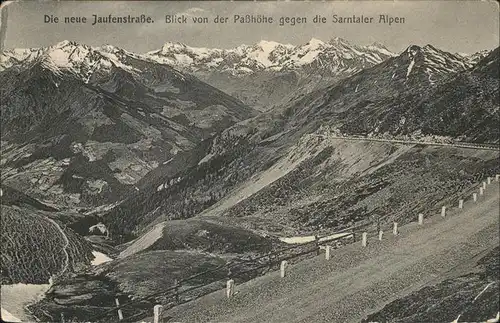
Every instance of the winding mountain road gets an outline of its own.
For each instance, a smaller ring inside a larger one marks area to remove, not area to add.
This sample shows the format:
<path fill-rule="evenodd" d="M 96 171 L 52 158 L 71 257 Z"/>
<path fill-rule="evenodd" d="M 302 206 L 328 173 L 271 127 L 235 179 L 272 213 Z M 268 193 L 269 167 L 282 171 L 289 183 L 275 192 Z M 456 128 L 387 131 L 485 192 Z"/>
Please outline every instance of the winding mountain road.
<path fill-rule="evenodd" d="M 500 146 L 496 145 L 481 144 L 467 143 L 446 143 L 430 142 L 410 140 L 405 140 L 387 139 L 368 137 L 340 136 L 317 134 L 308 134 L 308 136 L 321 138 L 326 139 L 338 139 L 358 141 L 367 141 L 384 142 L 400 144 L 422 145 L 439 146 L 474 149 L 491 150 L 500 151 Z"/>
<path fill-rule="evenodd" d="M 67 249 L 69 246 L 69 241 L 66 235 L 58 223 L 51 219 L 47 217 L 46 219 L 54 225 L 58 230 L 61 234 L 65 243 L 65 244 L 63 247 L 63 252 L 65 255 L 65 262 L 63 266 L 61 271 L 60 271 L 59 275 L 61 275 L 68 269 L 69 263 L 69 255 L 67 251 Z"/>
<path fill-rule="evenodd" d="M 218 291 L 188 303 L 163 311 L 164 322 L 183 322 L 187 323 L 202 322 L 267 322 L 271 323 L 316 322 L 359 322 L 369 314 L 377 311 L 390 302 L 405 296 L 427 285 L 433 285 L 446 279 L 456 277 L 469 272 L 476 266 L 477 261 L 499 245 L 499 182 L 493 181 L 475 204 L 468 196 L 462 211 L 450 205 L 446 217 L 426 215 L 424 225 L 420 226 L 415 222 L 400 228 L 400 235 L 394 236 L 386 227 L 383 241 L 378 241 L 376 237 L 369 237 L 368 246 L 363 248 L 359 242 L 332 251 L 330 261 L 321 256 L 289 266 L 286 277 L 281 279 L 278 271 L 236 286 L 236 293 L 232 299 L 226 299 L 224 290 Z M 449 323 L 457 318 L 458 313 L 450 313 Z"/>

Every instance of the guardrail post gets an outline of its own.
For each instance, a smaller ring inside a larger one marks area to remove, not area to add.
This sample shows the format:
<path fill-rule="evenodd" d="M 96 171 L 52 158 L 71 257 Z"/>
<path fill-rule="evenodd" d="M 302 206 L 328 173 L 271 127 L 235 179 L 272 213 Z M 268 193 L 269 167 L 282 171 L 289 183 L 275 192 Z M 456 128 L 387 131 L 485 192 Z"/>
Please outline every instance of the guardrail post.
<path fill-rule="evenodd" d="M 155 305 L 154 308 L 154 323 L 160 323 L 160 317 L 162 313 L 162 305 Z"/>
<path fill-rule="evenodd" d="M 234 294 L 234 281 L 235 280 L 231 279 L 227 281 L 226 290 L 226 294 L 227 298 L 231 298 Z"/>
<path fill-rule="evenodd" d="M 362 246 L 365 247 L 367 246 L 367 234 L 368 233 L 364 232 L 362 234 Z"/>
<path fill-rule="evenodd" d="M 281 261 L 280 268 L 280 277 L 283 278 L 286 276 L 286 270 L 288 263 L 288 262 L 284 260 L 285 261 Z"/>
<path fill-rule="evenodd" d="M 444 217 L 446 216 L 446 206 L 442 206 L 441 212 L 441 216 Z"/>
<path fill-rule="evenodd" d="M 118 316 L 120 321 L 123 320 L 123 314 L 121 308 L 119 308 L 120 304 L 118 298 L 115 298 L 115 303 L 118 308 L 117 313 L 118 311 Z"/>
<path fill-rule="evenodd" d="M 480 187 L 479 191 L 479 195 L 483 196 L 482 195 L 484 194 L 484 190 L 483 187 Z"/>
<path fill-rule="evenodd" d="M 487 177 L 487 184 L 491 184 L 491 177 Z"/>
<path fill-rule="evenodd" d="M 465 200 L 461 199 L 459 201 L 459 206 L 458 207 L 459 209 L 463 209 L 463 205 L 464 201 Z"/>
<path fill-rule="evenodd" d="M 383 232 L 381 229 L 378 234 L 378 239 L 381 241 L 383 237 Z"/>
<path fill-rule="evenodd" d="M 325 259 L 328 260 L 330 259 L 331 246 L 327 245 L 325 247 Z"/>
<path fill-rule="evenodd" d="M 473 193 L 473 201 L 476 202 L 477 202 L 477 193 Z"/>
<path fill-rule="evenodd" d="M 424 221 L 424 215 L 422 214 L 418 214 L 418 223 L 419 225 L 423 225 Z"/>
<path fill-rule="evenodd" d="M 398 224 L 399 223 L 395 222 L 393 224 L 393 233 L 396 237 L 398 234 Z"/>
<path fill-rule="evenodd" d="M 482 185 L 483 190 L 487 189 L 486 188 L 486 182 L 483 182 Z"/>
<path fill-rule="evenodd" d="M 268 258 L 269 262 L 269 271 L 271 271 L 273 266 L 273 259 L 274 259 L 272 254 L 269 254 Z"/>

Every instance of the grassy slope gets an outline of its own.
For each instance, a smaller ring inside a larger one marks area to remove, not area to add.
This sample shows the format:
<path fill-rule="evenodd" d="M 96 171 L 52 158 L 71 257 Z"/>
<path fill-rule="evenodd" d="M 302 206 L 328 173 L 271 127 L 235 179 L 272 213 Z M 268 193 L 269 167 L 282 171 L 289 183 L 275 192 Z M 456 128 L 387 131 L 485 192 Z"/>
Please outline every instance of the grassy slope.
<path fill-rule="evenodd" d="M 195 322 L 359 322 L 368 315 L 394 300 L 410 294 L 426 286 L 470 272 L 481 257 L 498 247 L 498 182 L 488 186 L 485 196 L 480 198 L 480 203 L 475 203 L 469 199 L 465 202 L 463 210 L 450 209 L 447 217 L 443 218 L 438 214 L 426 217 L 424 225 L 420 227 L 416 222 L 400 227 L 400 235 L 385 234 L 382 241 L 378 241 L 376 235 L 370 235 L 367 246 L 363 247 L 359 241 L 332 251 L 330 261 L 325 260 L 323 255 L 289 266 L 286 278 L 280 278 L 278 271 L 236 286 L 237 295 L 228 301 L 222 290 L 184 305 L 167 310 L 164 317 L 172 317 L 171 321 Z M 450 310 L 450 318 L 438 322 L 451 322 L 459 313 Z M 436 320 L 425 320 L 419 322 L 436 322 Z M 486 279 L 481 287 L 488 284 Z M 469 318 L 465 321 L 478 321 Z"/>

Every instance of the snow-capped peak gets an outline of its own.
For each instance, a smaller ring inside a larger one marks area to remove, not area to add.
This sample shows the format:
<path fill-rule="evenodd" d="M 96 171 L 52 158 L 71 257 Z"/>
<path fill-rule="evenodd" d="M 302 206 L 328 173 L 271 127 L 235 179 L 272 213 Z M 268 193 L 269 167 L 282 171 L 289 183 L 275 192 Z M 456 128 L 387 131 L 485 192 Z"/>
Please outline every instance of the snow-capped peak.
<path fill-rule="evenodd" d="M 36 48 L 28 49 L 24 49 L 19 48 L 5 51 L 0 54 L 0 71 L 8 68 L 12 66 L 21 64 L 26 61 L 31 60 L 40 55 L 40 50 Z"/>
<path fill-rule="evenodd" d="M 477 64 L 480 60 L 487 56 L 491 53 L 491 50 L 482 50 L 480 51 L 472 54 L 462 53 L 455 53 L 455 55 L 459 56 L 466 60 L 469 64 L 473 65 Z"/>
<path fill-rule="evenodd" d="M 110 68 L 112 65 L 130 70 L 134 69 L 126 63 L 126 57 L 133 57 L 170 65 L 185 71 L 196 73 L 202 72 L 207 73 L 214 71 L 229 73 L 234 75 L 249 74 L 262 70 L 283 71 L 306 69 L 310 73 L 309 65 L 314 69 L 321 67 L 321 73 L 330 73 L 334 75 L 345 72 L 351 74 L 364 68 L 375 65 L 395 55 L 381 45 L 361 46 L 351 45 L 346 40 L 336 37 L 326 43 L 314 37 L 304 44 L 298 45 L 285 44 L 268 40 L 261 40 L 253 45 L 242 45 L 228 49 L 194 47 L 178 42 L 166 42 L 160 49 L 143 54 L 135 54 L 110 45 L 105 45 L 98 47 L 93 47 L 66 40 L 60 42 L 52 46 L 36 50 L 21 50 L 2 53 L 2 63 L 1 68 L 7 68 L 21 61 L 30 61 L 41 59 L 45 67 L 57 72 L 68 71 L 84 75 L 84 79 L 88 79 L 95 69 Z"/>
<path fill-rule="evenodd" d="M 350 43 L 346 40 L 342 38 L 338 37 L 334 37 L 328 42 L 333 45 L 337 45 L 350 46 Z"/>
<path fill-rule="evenodd" d="M 256 45 L 256 46 L 264 51 L 269 52 L 271 51 L 282 44 L 279 43 L 274 41 L 260 40 Z"/>
<path fill-rule="evenodd" d="M 429 44 L 422 47 L 415 45 L 410 45 L 402 54 L 403 56 L 407 55 L 408 64 L 407 68 L 406 77 L 407 81 L 412 74 L 416 67 L 421 73 L 425 74 L 430 83 L 433 84 L 434 80 L 451 73 L 454 73 L 468 69 L 473 66 L 464 57 L 440 50 Z"/>
<path fill-rule="evenodd" d="M 184 50 L 188 47 L 184 44 L 179 42 L 166 42 L 163 46 L 161 50 L 163 53 L 167 53 L 172 51 L 174 50 L 178 51 L 180 50 Z"/>
<path fill-rule="evenodd" d="M 60 73 L 64 71 L 68 71 L 77 74 L 85 74 L 84 80 L 88 75 L 89 70 L 93 69 L 94 65 L 98 63 L 102 56 L 97 54 L 90 46 L 79 44 L 75 42 L 65 40 L 47 48 L 41 56 L 41 64 L 46 68 L 50 69 L 56 73 Z"/>
<path fill-rule="evenodd" d="M 126 56 L 138 57 L 139 56 L 125 51 L 111 45 L 106 45 L 99 47 L 93 47 L 68 40 L 64 40 L 54 45 L 42 48 L 26 49 L 18 49 L 7 51 L 1 53 L 2 63 L 0 66 L 0 70 L 6 69 L 16 65 L 25 68 L 37 63 L 44 68 L 48 69 L 57 74 L 67 73 L 72 74 L 83 80 L 84 82 L 88 82 L 95 71 L 99 70 L 106 71 L 115 66 L 134 73 L 134 68 L 126 64 L 123 59 Z"/>
<path fill-rule="evenodd" d="M 44 56 L 50 59 L 57 67 L 68 68 L 72 67 L 76 63 L 81 63 L 89 53 L 90 49 L 89 47 L 81 45 L 67 41 L 64 41 L 50 47 L 47 51 Z"/>
<path fill-rule="evenodd" d="M 271 41 L 261 40 L 246 53 L 249 58 L 255 60 L 259 64 L 266 68 L 275 65 L 275 63 L 271 56 L 272 53 L 279 48 L 283 48 L 290 47 L 277 42 Z"/>
<path fill-rule="evenodd" d="M 113 53 L 118 52 L 122 49 L 119 48 L 109 44 L 106 44 L 95 48 L 97 50 L 101 52 Z"/>

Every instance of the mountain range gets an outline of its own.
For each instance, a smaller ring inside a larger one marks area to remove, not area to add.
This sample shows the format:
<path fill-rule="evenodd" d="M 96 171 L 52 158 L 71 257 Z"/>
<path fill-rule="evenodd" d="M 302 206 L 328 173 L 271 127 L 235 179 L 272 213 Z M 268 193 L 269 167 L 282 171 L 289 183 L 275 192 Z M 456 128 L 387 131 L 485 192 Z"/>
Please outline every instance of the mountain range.
<path fill-rule="evenodd" d="M 127 63 L 127 57 L 169 65 L 180 71 L 194 75 L 201 80 L 231 95 L 258 110 L 266 110 L 280 102 L 285 102 L 295 95 L 312 91 L 357 73 L 364 69 L 378 64 L 391 57 L 398 56 L 378 42 L 365 46 L 351 44 L 347 40 L 336 37 L 327 42 L 314 38 L 304 44 L 294 45 L 263 40 L 253 45 L 242 45 L 229 49 L 192 47 L 178 42 L 166 42 L 161 49 L 143 53 L 132 53 L 111 45 L 106 45 L 93 48 L 66 41 L 60 42 L 59 47 L 70 43 L 77 47 L 72 52 L 68 62 L 72 65 L 71 69 L 82 77 L 86 81 L 94 69 L 101 69 L 109 63 L 101 62 L 97 55 L 113 61 L 122 68 L 130 71 L 134 68 Z M 449 53 L 434 49 L 436 51 L 431 59 L 438 65 L 440 64 L 457 71 L 470 67 L 487 54 L 487 50 L 470 55 Z M 16 49 L 3 52 L 1 56 L 0 70 L 13 66 L 25 65 L 41 56 L 47 56 L 47 49 Z M 57 51 L 52 51 L 48 55 L 55 56 L 56 65 L 65 65 L 67 56 Z M 87 55 L 90 48 L 93 54 Z"/>
<path fill-rule="evenodd" d="M 337 73 L 345 71 L 351 68 L 372 66 L 395 54 L 382 45 L 377 43 L 367 46 L 352 45 L 344 39 L 335 38 L 326 43 L 318 39 L 313 38 L 304 45 L 294 45 L 262 40 L 254 45 L 243 45 L 230 49 L 215 49 L 191 47 L 181 43 L 166 43 L 160 50 L 148 52 L 147 56 L 160 62 L 181 68 L 189 68 L 192 72 L 203 71 L 213 71 L 226 72 L 234 75 L 254 73 L 258 71 L 267 70 L 278 71 L 304 69 L 312 69 L 321 66 L 319 73 Z"/>
<path fill-rule="evenodd" d="M 298 94 L 303 94 L 316 90 L 359 72 L 364 69 L 374 66 L 397 54 L 390 51 L 382 44 L 376 43 L 366 46 L 354 45 L 344 39 L 336 37 L 326 42 L 313 38 L 305 44 L 297 45 L 283 44 L 271 41 L 261 41 L 253 45 L 243 45 L 230 49 L 215 49 L 191 47 L 180 43 L 167 43 L 159 50 L 149 52 L 144 55 L 155 61 L 168 64 L 182 70 L 193 74 L 210 84 L 237 98 L 259 110 L 266 110 L 281 102 L 285 102 Z M 458 71 L 472 66 L 485 52 L 469 56 L 436 51 L 433 59 L 437 65 L 453 63 L 446 67 Z"/>
<path fill-rule="evenodd" d="M 167 163 L 179 152 L 187 151 L 231 125 L 256 115 L 254 108 L 268 110 L 270 115 L 264 114 L 247 122 L 284 122 L 278 115 L 297 108 L 295 102 L 303 102 L 303 97 L 311 93 L 329 92 L 332 87 L 340 91 L 339 95 L 352 104 L 366 97 L 390 97 L 412 87 L 435 87 L 441 80 L 471 68 L 487 51 L 470 56 L 447 53 L 429 45 L 423 47 L 411 46 L 399 55 L 393 54 L 380 44 L 365 46 L 352 45 L 343 39 L 335 38 L 326 43 L 313 38 L 307 44 L 296 46 L 263 41 L 253 46 L 243 45 L 229 50 L 196 48 L 177 43 L 166 43 L 162 49 L 144 54 L 137 54 L 109 45 L 93 47 L 66 40 L 48 48 L 10 50 L 2 53 L 0 80 L 4 85 L 2 93 L 2 179 L 5 184 L 41 199 L 48 204 L 57 204 L 65 208 L 79 207 L 83 213 L 87 207 L 117 202 L 132 190 L 137 190 L 143 177 L 162 163 Z M 238 94 L 251 93 L 262 101 L 246 100 L 252 107 L 200 81 L 198 77 L 229 93 L 235 93 L 230 87 L 239 87 Z M 274 132 L 273 126 L 266 126 L 268 134 Z M 313 113 L 307 104 L 308 118 Z M 300 118 L 301 113 L 293 113 L 295 118 Z"/>

